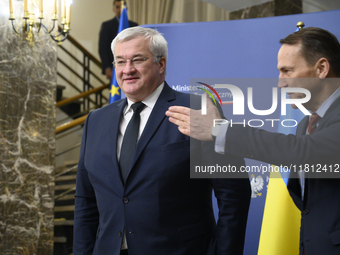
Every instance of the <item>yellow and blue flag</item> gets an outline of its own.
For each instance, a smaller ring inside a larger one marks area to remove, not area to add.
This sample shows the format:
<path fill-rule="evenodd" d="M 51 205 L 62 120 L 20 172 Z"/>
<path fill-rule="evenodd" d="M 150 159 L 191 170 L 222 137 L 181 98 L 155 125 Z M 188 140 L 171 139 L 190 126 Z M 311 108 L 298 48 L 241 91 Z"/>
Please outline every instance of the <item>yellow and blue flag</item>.
<path fill-rule="evenodd" d="M 272 171 L 270 175 L 263 217 L 259 244 L 258 255 L 290 255 L 299 254 L 299 236 L 300 230 L 301 212 L 295 205 L 288 191 L 287 187 L 289 172 L 278 172 Z M 289 105 L 287 105 L 287 115 L 284 116 L 285 119 L 293 119 L 299 122 L 305 115 L 299 110 L 295 110 Z M 295 134 L 296 127 L 287 128 L 279 125 L 278 132 L 288 135 L 289 134 Z M 280 119 L 280 123 L 283 119 L 281 115 Z"/>
<path fill-rule="evenodd" d="M 113 65 L 113 71 L 111 79 L 110 95 L 109 100 L 109 104 L 120 99 L 121 99 L 121 95 L 122 93 L 117 82 L 116 77 L 115 71 Z M 129 23 L 127 15 L 127 10 L 125 6 L 124 6 L 121 13 L 119 25 L 118 32 L 119 33 L 123 30 L 129 27 Z"/>

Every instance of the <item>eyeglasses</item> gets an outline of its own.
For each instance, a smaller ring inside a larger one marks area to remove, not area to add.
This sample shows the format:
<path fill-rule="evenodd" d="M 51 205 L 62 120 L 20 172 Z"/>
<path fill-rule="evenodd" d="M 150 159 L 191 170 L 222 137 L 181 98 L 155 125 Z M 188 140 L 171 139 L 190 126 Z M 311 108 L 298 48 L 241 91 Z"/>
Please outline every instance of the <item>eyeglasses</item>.
<path fill-rule="evenodd" d="M 145 61 L 149 59 L 148 57 L 135 57 L 131 59 L 120 59 L 116 61 L 113 62 L 115 68 L 117 69 L 121 69 L 125 67 L 128 61 L 130 61 L 130 63 L 133 67 L 137 68 L 138 67 L 142 67 L 144 65 Z"/>

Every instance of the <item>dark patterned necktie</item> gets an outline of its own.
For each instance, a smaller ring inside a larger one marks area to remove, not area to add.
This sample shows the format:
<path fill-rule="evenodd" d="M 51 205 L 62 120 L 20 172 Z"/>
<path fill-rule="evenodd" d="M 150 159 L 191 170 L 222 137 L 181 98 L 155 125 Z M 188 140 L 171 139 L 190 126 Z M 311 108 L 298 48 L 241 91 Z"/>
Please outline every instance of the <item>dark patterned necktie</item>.
<path fill-rule="evenodd" d="M 307 135 L 308 133 L 309 135 L 314 133 L 317 127 L 316 125 L 317 123 L 320 119 L 321 118 L 317 113 L 313 113 L 310 120 L 307 131 Z"/>
<path fill-rule="evenodd" d="M 124 135 L 122 144 L 121 148 L 119 164 L 124 184 L 125 184 L 131 165 L 132 161 L 136 148 L 138 137 L 140 122 L 140 113 L 143 109 L 145 105 L 141 102 L 138 102 L 130 106 L 134 112 L 133 116 L 129 122 Z"/>

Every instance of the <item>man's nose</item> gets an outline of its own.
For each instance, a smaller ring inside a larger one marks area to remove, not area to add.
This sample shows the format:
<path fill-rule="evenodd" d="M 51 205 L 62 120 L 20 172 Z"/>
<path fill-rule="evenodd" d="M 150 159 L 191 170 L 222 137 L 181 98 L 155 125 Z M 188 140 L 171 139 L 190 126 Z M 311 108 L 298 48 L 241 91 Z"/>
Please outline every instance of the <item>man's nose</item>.
<path fill-rule="evenodd" d="M 285 78 L 284 79 L 280 73 L 278 81 L 278 87 L 281 88 L 289 86 L 288 85 L 287 80 Z"/>
<path fill-rule="evenodd" d="M 135 71 L 136 69 L 133 64 L 132 64 L 130 60 L 128 60 L 125 65 L 123 71 L 125 73 L 130 73 Z"/>

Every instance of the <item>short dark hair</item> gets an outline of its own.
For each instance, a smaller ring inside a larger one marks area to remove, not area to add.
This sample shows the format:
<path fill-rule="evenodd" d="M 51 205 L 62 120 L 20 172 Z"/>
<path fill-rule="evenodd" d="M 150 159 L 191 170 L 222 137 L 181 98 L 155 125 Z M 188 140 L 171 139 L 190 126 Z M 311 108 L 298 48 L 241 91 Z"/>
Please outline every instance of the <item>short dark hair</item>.
<path fill-rule="evenodd" d="M 326 30 L 320 28 L 314 27 L 309 27 L 295 32 L 289 35 L 285 38 L 280 40 L 280 44 L 286 44 L 293 45 L 301 43 L 301 48 L 300 52 L 302 56 L 306 61 L 309 65 L 315 64 L 319 59 L 323 57 L 327 59 L 330 63 L 331 69 L 337 77 L 340 77 L 340 45 L 338 39 L 333 34 Z"/>

